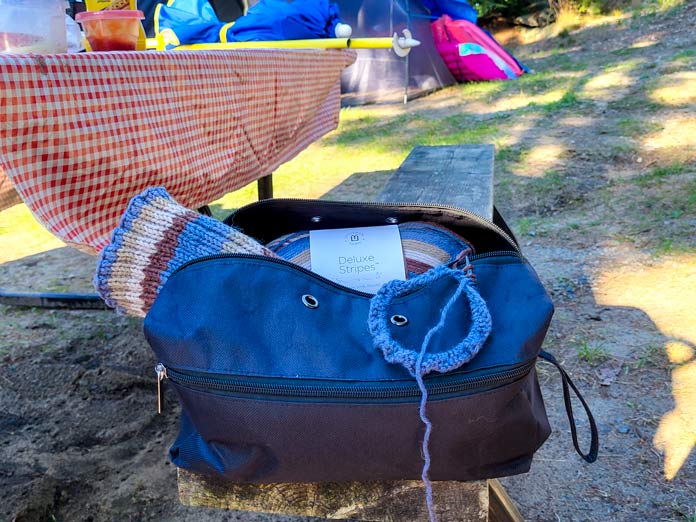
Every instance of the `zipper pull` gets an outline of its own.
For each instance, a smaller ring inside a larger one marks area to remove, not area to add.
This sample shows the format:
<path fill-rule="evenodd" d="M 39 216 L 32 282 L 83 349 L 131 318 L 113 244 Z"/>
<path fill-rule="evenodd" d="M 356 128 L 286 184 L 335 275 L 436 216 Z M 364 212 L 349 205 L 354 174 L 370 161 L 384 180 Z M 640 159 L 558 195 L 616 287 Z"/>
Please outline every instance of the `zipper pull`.
<path fill-rule="evenodd" d="M 470 260 L 469 254 L 464 255 L 464 261 L 465 265 L 461 268 L 458 264 L 456 268 L 464 271 L 466 275 L 475 285 L 477 281 L 476 276 L 473 271 L 473 266 Z"/>
<path fill-rule="evenodd" d="M 155 367 L 155 369 L 157 376 L 157 404 L 158 414 L 162 414 L 162 399 L 161 384 L 162 380 L 168 378 L 167 373 L 166 367 L 162 363 L 158 363 Z"/>

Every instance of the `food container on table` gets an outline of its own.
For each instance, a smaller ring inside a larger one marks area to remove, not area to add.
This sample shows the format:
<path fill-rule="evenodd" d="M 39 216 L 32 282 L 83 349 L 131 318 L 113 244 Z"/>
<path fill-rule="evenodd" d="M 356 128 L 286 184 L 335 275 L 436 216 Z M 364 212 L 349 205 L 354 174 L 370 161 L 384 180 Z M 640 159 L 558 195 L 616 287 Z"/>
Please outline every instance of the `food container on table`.
<path fill-rule="evenodd" d="M 11 53 L 67 53 L 65 9 L 65 0 L 0 0 L 0 52 Z"/>
<path fill-rule="evenodd" d="M 141 10 L 103 10 L 83 12 L 76 15 L 76 20 L 81 24 L 92 51 L 121 51 L 136 50 L 140 33 L 141 21 L 145 17 Z"/>

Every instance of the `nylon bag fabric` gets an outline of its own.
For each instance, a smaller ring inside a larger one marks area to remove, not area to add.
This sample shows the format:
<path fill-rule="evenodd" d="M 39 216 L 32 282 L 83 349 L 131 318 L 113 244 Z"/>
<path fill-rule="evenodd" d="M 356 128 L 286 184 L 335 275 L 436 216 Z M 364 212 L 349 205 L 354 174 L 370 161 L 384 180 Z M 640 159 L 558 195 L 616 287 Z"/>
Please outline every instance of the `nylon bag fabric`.
<path fill-rule="evenodd" d="M 534 454 L 551 433 L 534 366 L 554 310 L 550 298 L 498 213 L 494 222 L 454 208 L 429 205 L 359 204 L 294 200 L 264 200 L 237 211 L 225 221 L 264 243 L 295 231 L 429 221 L 459 234 L 472 243 L 477 253 L 466 260 L 475 277 L 475 285 L 457 276 L 458 267 L 444 267 L 418 286 L 396 293 L 376 307 L 377 296 L 346 288 L 282 259 L 242 254 L 213 255 L 181 266 L 166 282 L 145 319 L 145 334 L 160 363 L 158 373 L 173 387 L 182 406 L 181 430 L 169 453 L 173 463 L 182 468 L 236 482 L 308 482 L 418 479 L 422 477 L 424 426 L 418 410 L 422 392 L 413 377 L 420 374 L 427 394 L 427 412 L 432 433 L 428 450 L 429 477 L 433 480 L 477 480 L 528 472 Z M 457 343 L 470 338 L 482 323 L 473 311 L 480 296 L 489 313 L 490 330 L 470 360 L 450 371 L 415 372 L 389 358 L 391 347 L 405 348 L 409 353 L 427 345 L 426 358 L 438 369 Z M 596 426 L 583 399 L 592 429 L 591 451 L 582 457 L 591 462 L 597 455 Z M 562 371 L 566 407 L 570 408 L 568 386 L 578 392 Z M 580 454 L 573 422 L 573 443 Z M 464 285 L 469 293 L 456 294 Z"/>
<path fill-rule="evenodd" d="M 523 66 L 488 33 L 470 21 L 461 19 L 455 20 L 444 14 L 431 24 L 431 32 L 438 52 L 454 77 L 460 82 L 471 81 L 487 81 L 515 79 L 526 72 Z"/>

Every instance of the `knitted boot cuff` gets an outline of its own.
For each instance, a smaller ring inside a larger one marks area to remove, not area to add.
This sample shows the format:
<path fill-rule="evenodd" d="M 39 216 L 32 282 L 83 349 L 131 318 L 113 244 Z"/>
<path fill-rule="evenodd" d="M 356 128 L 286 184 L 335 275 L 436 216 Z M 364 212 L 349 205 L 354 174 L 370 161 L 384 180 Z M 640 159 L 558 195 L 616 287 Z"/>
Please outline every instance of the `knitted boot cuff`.
<path fill-rule="evenodd" d="M 172 273 L 180 266 L 187 262 L 200 257 L 222 253 L 242 253 L 277 256 L 252 238 L 221 222 L 181 206 L 162 188 L 151 188 L 132 198 L 119 226 L 114 230 L 111 242 L 101 253 L 94 282 L 97 291 L 109 306 L 114 307 L 120 313 L 144 317 L 154 301 L 159 291 Z"/>

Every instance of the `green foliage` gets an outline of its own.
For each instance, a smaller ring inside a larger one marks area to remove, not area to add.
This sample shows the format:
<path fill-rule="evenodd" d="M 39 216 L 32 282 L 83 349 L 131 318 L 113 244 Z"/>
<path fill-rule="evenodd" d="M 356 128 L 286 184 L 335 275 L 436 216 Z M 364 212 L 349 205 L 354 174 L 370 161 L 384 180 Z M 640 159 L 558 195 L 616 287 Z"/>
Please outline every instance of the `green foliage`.
<path fill-rule="evenodd" d="M 636 184 L 642 187 L 650 186 L 655 184 L 655 182 L 660 182 L 665 178 L 682 174 L 687 171 L 688 165 L 686 164 L 676 163 L 668 166 L 658 167 L 646 174 L 642 175 L 635 180 Z"/>
<path fill-rule="evenodd" d="M 659 123 L 648 121 L 642 118 L 622 118 L 616 122 L 617 129 L 620 135 L 632 137 L 639 137 L 649 133 L 658 131 L 664 128 Z"/>
<path fill-rule="evenodd" d="M 657 0 L 657 2 L 660 8 L 664 10 L 665 9 L 676 7 L 684 3 L 684 0 Z M 696 514 L 695 517 L 696 519 Z"/>
<path fill-rule="evenodd" d="M 573 11 L 583 14 L 596 15 L 609 13 L 623 2 L 620 0 L 552 0 L 548 3 L 528 0 L 479 0 L 471 3 L 477 10 L 480 17 L 484 17 L 494 15 L 501 15 L 508 18 L 512 18 L 532 12 L 540 10 L 549 5 L 557 12 L 564 11 Z M 683 0 L 657 0 L 661 5 L 665 4 L 676 5 Z"/>
<path fill-rule="evenodd" d="M 498 14 L 511 18 L 524 14 L 529 10 L 530 4 L 530 0 L 480 0 L 472 2 L 472 4 L 476 9 L 480 17 Z"/>
<path fill-rule="evenodd" d="M 518 221 L 517 226 L 518 231 L 519 235 L 527 235 L 533 230 L 534 226 L 534 222 L 529 218 L 523 217 Z"/>
<path fill-rule="evenodd" d="M 548 113 L 554 113 L 560 110 L 566 109 L 576 108 L 583 103 L 581 101 L 573 91 L 567 90 L 564 94 L 559 100 L 545 104 L 543 107 L 543 110 Z"/>
<path fill-rule="evenodd" d="M 642 353 L 636 362 L 636 369 L 642 369 L 648 366 L 652 366 L 655 367 L 659 365 L 662 348 L 659 344 L 650 344 L 644 348 Z"/>
<path fill-rule="evenodd" d="M 675 55 L 672 59 L 672 60 L 676 61 L 687 60 L 696 57 L 696 49 L 688 49 L 686 50 L 681 52 Z"/>
<path fill-rule="evenodd" d="M 597 364 L 609 358 L 609 354 L 605 348 L 598 346 L 590 346 L 588 339 L 583 339 L 580 344 L 576 348 L 579 359 L 591 365 Z"/>
<path fill-rule="evenodd" d="M 611 11 L 616 6 L 617 2 L 609 0 L 576 0 L 573 2 L 576 10 L 582 14 L 596 15 L 605 14 Z"/>

